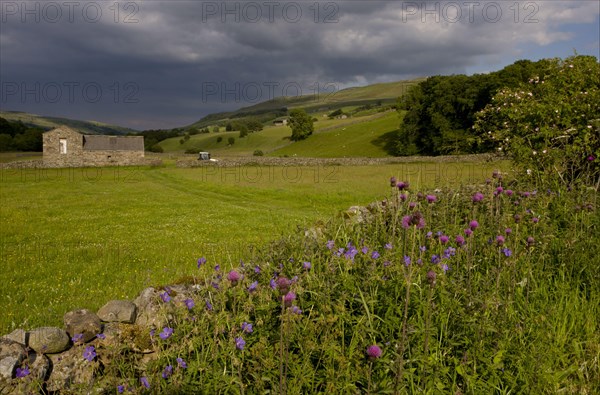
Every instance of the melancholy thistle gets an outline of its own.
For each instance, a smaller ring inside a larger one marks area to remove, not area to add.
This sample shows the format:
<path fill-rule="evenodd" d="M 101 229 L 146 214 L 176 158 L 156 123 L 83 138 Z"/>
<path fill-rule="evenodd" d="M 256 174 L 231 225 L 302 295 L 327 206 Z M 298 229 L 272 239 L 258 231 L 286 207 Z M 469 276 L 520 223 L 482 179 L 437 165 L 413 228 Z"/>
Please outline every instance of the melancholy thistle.
<path fill-rule="evenodd" d="M 427 280 L 431 287 L 434 287 L 436 282 L 436 272 L 432 270 L 431 270 L 429 271 L 428 271 L 426 276 Z"/>
<path fill-rule="evenodd" d="M 409 184 L 410 183 L 401 181 L 399 182 L 398 182 L 396 186 L 397 186 L 398 190 L 400 190 L 400 191 L 409 189 Z"/>
<path fill-rule="evenodd" d="M 397 184 L 397 180 L 396 177 L 392 176 L 390 179 L 390 187 L 394 188 L 394 186 L 395 188 Z"/>
<path fill-rule="evenodd" d="M 96 357 L 95 347 L 93 346 L 89 346 L 84 350 L 83 357 L 83 358 L 90 362 Z"/>
<path fill-rule="evenodd" d="M 532 236 L 528 236 L 530 237 L 527 237 L 526 242 L 527 240 L 527 247 L 531 247 L 535 244 L 535 240 Z"/>
<path fill-rule="evenodd" d="M 439 238 L 440 242 L 443 244 L 444 244 L 448 243 L 449 239 L 450 238 L 446 235 L 441 235 Z"/>
<path fill-rule="evenodd" d="M 380 347 L 376 345 L 369 345 L 371 346 L 367 347 L 366 353 L 368 357 L 371 361 L 373 361 L 381 357 L 382 353 L 382 351 Z"/>
<path fill-rule="evenodd" d="M 422 214 L 418 211 L 414 213 L 415 214 L 404 216 L 402 219 L 402 227 L 406 229 L 407 229 L 411 226 L 416 226 L 417 229 L 421 229 L 425 227 L 425 219 L 424 219 Z"/>
<path fill-rule="evenodd" d="M 472 220 L 469 222 L 469 226 L 471 230 L 474 230 L 478 228 L 479 226 L 479 224 L 477 220 Z"/>
<path fill-rule="evenodd" d="M 465 240 L 463 236 L 459 235 L 457 237 L 456 235 L 455 242 L 456 242 L 458 246 L 463 246 L 465 244 Z"/>
<path fill-rule="evenodd" d="M 276 286 L 282 294 L 284 294 L 288 292 L 290 287 L 292 283 L 288 278 L 284 277 L 279 277 L 276 281 Z"/>
<path fill-rule="evenodd" d="M 504 236 L 499 235 L 497 236 L 496 237 L 496 243 L 500 246 L 502 246 L 504 244 L 505 240 Z"/>
<path fill-rule="evenodd" d="M 242 280 L 241 279 L 241 277 L 240 273 L 235 270 L 232 270 L 228 273 L 227 278 L 232 284 L 232 285 L 236 285 L 238 281 Z"/>
<path fill-rule="evenodd" d="M 283 299 L 285 307 L 290 307 L 295 299 L 296 299 L 296 295 L 295 293 L 290 291 L 291 292 L 286 293 Z"/>
<path fill-rule="evenodd" d="M 484 199 L 484 195 L 480 192 L 477 192 L 473 195 L 472 200 L 475 203 L 480 202 Z"/>
<path fill-rule="evenodd" d="M 434 195 L 428 195 L 427 194 L 426 199 L 428 203 L 433 203 L 437 201 L 437 197 Z"/>

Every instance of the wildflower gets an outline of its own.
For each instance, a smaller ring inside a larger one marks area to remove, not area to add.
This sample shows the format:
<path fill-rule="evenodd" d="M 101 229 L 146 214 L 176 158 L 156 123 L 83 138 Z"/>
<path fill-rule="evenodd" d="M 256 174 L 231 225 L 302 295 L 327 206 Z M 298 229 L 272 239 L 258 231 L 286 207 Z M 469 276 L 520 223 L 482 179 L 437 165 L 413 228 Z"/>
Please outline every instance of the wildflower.
<path fill-rule="evenodd" d="M 442 264 L 442 269 L 444 272 L 445 273 L 449 270 L 449 266 L 446 264 Z"/>
<path fill-rule="evenodd" d="M 408 256 L 404 256 L 403 259 L 405 266 L 409 266 L 411 262 L 411 258 Z"/>
<path fill-rule="evenodd" d="M 512 255 L 512 251 L 510 249 L 506 248 L 505 248 L 503 249 L 502 250 L 502 251 L 506 257 L 510 257 Z"/>
<path fill-rule="evenodd" d="M 295 299 L 296 299 L 296 295 L 295 293 L 290 291 L 283 297 L 284 304 L 286 307 L 290 307 Z"/>
<path fill-rule="evenodd" d="M 434 253 L 431 258 L 431 262 L 432 264 L 436 264 L 440 262 L 440 258 L 439 255 L 435 255 Z"/>
<path fill-rule="evenodd" d="M 140 380 L 141 384 L 146 388 L 150 388 L 150 385 L 148 380 L 147 377 L 143 376 L 145 377 L 141 377 Z"/>
<path fill-rule="evenodd" d="M 276 282 L 276 285 L 278 289 L 279 289 L 281 293 L 287 293 L 291 285 L 291 281 L 288 278 L 284 277 L 279 277 Z"/>
<path fill-rule="evenodd" d="M 16 371 L 16 378 L 23 378 L 29 375 L 30 373 L 30 372 L 27 366 L 23 368 L 17 368 Z"/>
<path fill-rule="evenodd" d="M 431 231 L 427 232 L 426 237 L 426 238 L 430 239 L 433 235 L 433 234 Z"/>
<path fill-rule="evenodd" d="M 515 222 L 515 223 L 519 223 L 521 219 L 521 216 L 518 214 L 514 214 L 513 218 Z"/>
<path fill-rule="evenodd" d="M 369 250 L 368 247 L 364 246 L 361 248 L 361 252 L 366 255 L 367 254 Z"/>
<path fill-rule="evenodd" d="M 164 292 L 160 294 L 160 296 L 163 302 L 166 303 L 170 302 L 171 298 L 167 292 Z"/>
<path fill-rule="evenodd" d="M 477 192 L 473 195 L 472 200 L 475 203 L 480 202 L 484 199 L 484 195 L 482 193 L 478 192 Z"/>
<path fill-rule="evenodd" d="M 400 181 L 402 182 L 398 182 L 396 186 L 398 189 L 399 190 L 401 191 L 409 188 L 409 184 L 408 182 L 404 182 Z"/>
<path fill-rule="evenodd" d="M 434 195 L 427 195 L 426 198 L 427 202 L 430 203 L 434 203 L 437 199 L 438 198 Z"/>
<path fill-rule="evenodd" d="M 164 327 L 162 331 L 159 336 L 160 336 L 160 338 L 164 340 L 168 339 L 172 335 L 174 331 L 172 328 L 168 327 Z"/>
<path fill-rule="evenodd" d="M 248 292 L 252 293 L 253 292 L 256 290 L 258 283 L 258 281 L 255 281 L 251 283 L 248 288 Z"/>
<path fill-rule="evenodd" d="M 255 274 L 260 274 L 261 272 L 261 270 L 259 266 L 257 264 L 254 269 Z"/>
<path fill-rule="evenodd" d="M 213 307 L 211 303 L 209 303 L 211 302 L 207 300 L 205 303 L 207 310 L 212 311 L 213 309 Z"/>
<path fill-rule="evenodd" d="M 95 347 L 93 346 L 89 346 L 84 350 L 83 357 L 85 359 L 89 361 L 87 362 L 91 362 L 96 356 Z"/>
<path fill-rule="evenodd" d="M 194 301 L 191 299 L 189 298 L 185 300 L 184 303 L 189 311 L 190 310 L 195 306 L 195 305 Z"/>
<path fill-rule="evenodd" d="M 407 195 L 405 194 L 400 194 L 399 197 L 402 202 L 406 201 L 407 199 Z"/>
<path fill-rule="evenodd" d="M 503 191 L 504 190 L 503 187 L 499 186 L 500 187 L 497 187 L 495 192 L 494 193 L 495 196 L 500 195 Z"/>
<path fill-rule="evenodd" d="M 107 339 L 106 338 L 106 336 L 102 333 L 100 333 L 96 335 L 97 338 L 103 340 Z"/>
<path fill-rule="evenodd" d="M 216 272 L 220 271 L 220 266 L 221 265 L 217 264 L 214 269 Z"/>
<path fill-rule="evenodd" d="M 404 216 L 402 219 L 402 227 L 406 229 L 413 225 L 418 229 L 422 229 L 425 225 L 425 221 L 422 215 L 418 210 L 417 212 L 413 213 L 415 214 Z"/>
<path fill-rule="evenodd" d="M 117 388 L 118 393 L 123 393 L 125 388 L 124 385 L 118 385 Z"/>
<path fill-rule="evenodd" d="M 350 260 L 354 260 L 354 256 L 355 257 L 357 253 L 358 255 L 358 251 L 354 246 L 350 246 L 344 255 L 345 257 L 346 258 Z"/>
<path fill-rule="evenodd" d="M 469 227 L 472 229 L 470 230 L 474 230 L 479 227 L 479 225 L 478 221 L 474 220 L 472 220 L 471 222 L 470 220 Z"/>
<path fill-rule="evenodd" d="M 241 275 L 236 270 L 232 270 L 228 273 L 227 278 L 234 286 L 241 278 Z"/>
<path fill-rule="evenodd" d="M 197 267 L 199 268 L 207 262 L 205 261 L 207 261 L 205 257 L 202 257 L 197 260 Z"/>
<path fill-rule="evenodd" d="M 508 189 L 505 192 L 506 195 L 510 197 L 511 196 L 512 196 L 514 192 L 512 190 Z"/>
<path fill-rule="evenodd" d="M 587 158 L 588 161 L 591 162 L 595 160 L 596 159 L 593 155 L 589 155 Z"/>
<path fill-rule="evenodd" d="M 80 334 L 75 334 L 72 338 L 73 343 L 77 343 L 82 341 L 83 339 L 83 333 L 78 333 Z"/>
<path fill-rule="evenodd" d="M 384 247 L 387 250 L 392 250 L 393 248 L 392 244 L 390 243 L 386 243 Z"/>
<path fill-rule="evenodd" d="M 528 247 L 530 247 L 534 245 L 535 243 L 535 239 L 531 236 L 530 236 L 526 239 Z"/>
<path fill-rule="evenodd" d="M 235 344 L 237 349 L 239 350 L 243 350 L 246 343 L 242 337 L 237 337 L 235 340 Z"/>
<path fill-rule="evenodd" d="M 456 235 L 455 241 L 459 247 L 465 244 L 465 240 L 463 236 L 459 235 L 457 237 Z"/>
<path fill-rule="evenodd" d="M 449 247 L 444 251 L 443 256 L 446 259 L 448 259 L 456 254 L 456 249 L 452 247 Z"/>
<path fill-rule="evenodd" d="M 512 233 L 512 229 L 510 228 L 506 228 L 505 231 L 506 234 L 509 235 Z"/>
<path fill-rule="evenodd" d="M 435 285 L 436 281 L 436 272 L 432 270 L 428 271 L 426 276 L 427 280 L 431 287 L 432 287 Z"/>
<path fill-rule="evenodd" d="M 303 268 L 306 270 L 310 270 L 312 266 L 311 263 L 311 262 L 306 261 L 304 262 L 303 263 Z"/>
<path fill-rule="evenodd" d="M 449 237 L 445 235 L 441 235 L 439 238 L 439 239 L 442 244 L 446 244 L 449 240 Z"/>
<path fill-rule="evenodd" d="M 419 249 L 421 252 L 425 252 L 427 249 L 427 247 L 425 246 L 420 246 Z"/>
<path fill-rule="evenodd" d="M 472 235 L 473 232 L 471 228 L 468 228 L 464 230 L 464 233 L 467 237 Z"/>
<path fill-rule="evenodd" d="M 409 208 L 412 209 L 414 209 L 415 208 L 417 203 L 415 202 L 410 202 L 409 204 Z"/>
<path fill-rule="evenodd" d="M 187 363 L 181 358 L 179 356 L 176 360 L 178 364 L 178 366 L 182 368 L 182 369 L 186 369 L 188 367 Z"/>
<path fill-rule="evenodd" d="M 173 366 L 171 365 L 167 365 L 164 369 L 162 373 L 162 378 L 165 379 L 166 379 L 172 375 L 173 371 Z"/>
<path fill-rule="evenodd" d="M 539 218 L 535 217 L 533 217 L 532 220 L 533 223 L 537 223 L 539 222 Z"/>
<path fill-rule="evenodd" d="M 270 279 L 270 284 L 269 284 L 271 289 L 275 290 L 277 286 L 276 281 L 274 279 Z"/>
<path fill-rule="evenodd" d="M 299 315 L 302 314 L 302 311 L 299 307 L 294 305 L 291 309 L 292 313 Z"/>
<path fill-rule="evenodd" d="M 397 182 L 396 178 L 392 176 L 390 179 L 390 185 L 393 189 L 395 186 L 396 188 Z"/>
<path fill-rule="evenodd" d="M 330 250 L 332 250 L 334 248 L 335 244 L 333 240 L 328 240 L 326 244 L 326 247 Z"/>
<path fill-rule="evenodd" d="M 243 322 L 241 326 L 242 331 L 249 334 L 253 332 L 253 326 L 251 323 Z"/>
<path fill-rule="evenodd" d="M 372 259 L 376 259 L 380 258 L 380 255 L 378 251 L 373 251 L 372 255 L 371 253 L 371 257 Z"/>
<path fill-rule="evenodd" d="M 499 235 L 496 238 L 496 243 L 500 246 L 504 244 L 505 240 L 505 238 L 503 236 Z"/>
<path fill-rule="evenodd" d="M 370 360 L 374 360 L 380 358 L 382 354 L 382 351 L 380 347 L 376 345 L 372 345 L 368 347 L 367 348 L 366 353 Z"/>
<path fill-rule="evenodd" d="M 391 264 L 389 260 L 387 260 L 383 262 L 384 267 L 387 267 L 391 265 L 389 264 Z"/>

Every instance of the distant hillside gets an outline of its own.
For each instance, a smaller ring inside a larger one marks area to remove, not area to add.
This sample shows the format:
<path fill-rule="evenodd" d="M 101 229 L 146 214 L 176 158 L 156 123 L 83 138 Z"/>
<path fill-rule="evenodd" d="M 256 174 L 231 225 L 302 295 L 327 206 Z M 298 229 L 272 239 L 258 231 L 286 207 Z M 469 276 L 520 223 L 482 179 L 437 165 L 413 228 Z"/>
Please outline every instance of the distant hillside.
<path fill-rule="evenodd" d="M 13 122 L 20 121 L 28 127 L 38 127 L 45 130 L 49 130 L 59 126 L 64 125 L 78 130 L 84 133 L 91 134 L 120 135 L 125 135 L 131 133 L 138 133 L 139 131 L 132 129 L 115 125 L 112 125 L 94 121 L 84 121 L 65 118 L 45 116 L 15 111 L 0 111 L 0 117 Z"/>
<path fill-rule="evenodd" d="M 403 96 L 409 88 L 426 79 L 417 77 L 417 79 L 375 84 L 362 87 L 353 87 L 336 91 L 332 89 L 328 92 L 292 97 L 280 97 L 251 106 L 241 108 L 235 111 L 210 114 L 190 125 L 183 128 L 187 129 L 202 128 L 213 125 L 223 126 L 229 120 L 251 117 L 255 117 L 264 122 L 283 116 L 287 110 L 294 108 L 304 108 L 308 113 L 332 111 L 340 108 L 352 106 L 363 106 L 371 104 L 388 104 L 395 103 L 398 97 Z"/>

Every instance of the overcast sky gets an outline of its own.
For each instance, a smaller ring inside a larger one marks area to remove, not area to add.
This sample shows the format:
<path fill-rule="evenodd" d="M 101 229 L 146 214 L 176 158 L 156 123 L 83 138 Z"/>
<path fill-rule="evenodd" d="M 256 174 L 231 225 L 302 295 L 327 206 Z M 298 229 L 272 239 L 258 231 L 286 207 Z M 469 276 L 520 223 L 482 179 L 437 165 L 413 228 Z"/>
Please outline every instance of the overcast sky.
<path fill-rule="evenodd" d="M 495 71 L 517 60 L 572 56 L 575 52 L 600 57 L 600 6 L 598 1 L 323 1 L 73 1 L 1 1 L 0 45 L 1 109 L 111 123 L 138 129 L 172 128 L 189 124 L 212 112 L 231 110 L 282 95 L 312 94 L 317 89 L 338 90 L 347 87 L 426 76 Z"/>

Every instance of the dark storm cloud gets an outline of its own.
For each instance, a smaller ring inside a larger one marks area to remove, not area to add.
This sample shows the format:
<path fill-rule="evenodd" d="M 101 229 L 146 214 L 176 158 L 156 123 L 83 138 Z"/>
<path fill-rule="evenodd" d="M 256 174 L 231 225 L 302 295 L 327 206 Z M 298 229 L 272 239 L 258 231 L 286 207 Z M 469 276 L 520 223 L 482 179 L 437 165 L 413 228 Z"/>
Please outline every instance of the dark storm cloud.
<path fill-rule="evenodd" d="M 571 39 L 571 34 L 561 29 L 563 24 L 598 23 L 597 3 L 591 2 L 523 2 L 515 9 L 514 2 L 411 2 L 389 1 L 272 2 L 198 1 L 66 2 L 3 2 L 0 36 L 0 69 L 2 81 L 1 108 L 116 123 L 136 128 L 165 128 L 188 124 L 211 112 L 234 109 L 285 94 L 309 93 L 317 86 L 342 87 L 437 74 L 463 73 L 477 65 L 492 71 L 527 55 L 519 53 L 519 46 L 526 44 L 546 45 Z"/>

